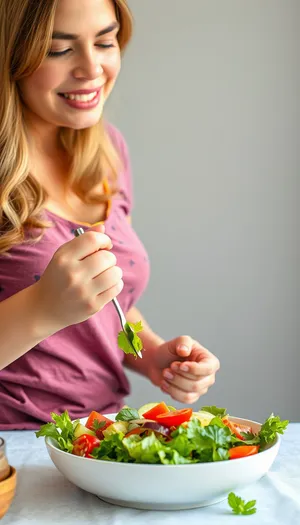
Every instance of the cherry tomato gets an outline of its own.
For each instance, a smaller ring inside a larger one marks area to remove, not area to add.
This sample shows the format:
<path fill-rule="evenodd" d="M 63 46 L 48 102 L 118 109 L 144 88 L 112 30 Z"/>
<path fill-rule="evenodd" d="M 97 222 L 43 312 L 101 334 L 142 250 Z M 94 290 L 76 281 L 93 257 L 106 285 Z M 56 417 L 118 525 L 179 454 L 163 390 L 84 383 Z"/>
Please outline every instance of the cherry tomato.
<path fill-rule="evenodd" d="M 115 422 L 107 418 L 101 414 L 95 411 L 92 411 L 89 416 L 87 422 L 85 426 L 89 429 L 95 431 L 96 434 L 99 439 L 103 439 L 103 431 L 107 428 L 112 424 Z M 97 428 L 97 424 L 99 424 L 99 428 Z"/>
<path fill-rule="evenodd" d="M 73 449 L 72 454 L 79 456 L 89 456 L 92 451 L 100 445 L 100 440 L 95 436 L 93 436 L 88 434 L 84 434 L 74 440 L 73 445 Z"/>
<path fill-rule="evenodd" d="M 244 457 L 246 457 L 257 454 L 259 451 L 259 446 L 249 445 L 242 445 L 244 446 L 239 446 L 229 449 L 229 459 L 236 459 Z"/>
<path fill-rule="evenodd" d="M 146 419 L 156 420 L 156 417 L 161 414 L 164 414 L 169 412 L 169 410 L 167 406 L 164 402 L 161 402 L 151 409 L 143 414 L 143 417 Z"/>
<path fill-rule="evenodd" d="M 192 409 L 190 408 L 184 408 L 186 409 L 181 409 L 173 411 L 170 411 L 163 414 L 161 414 L 156 417 L 156 421 L 165 426 L 170 427 L 174 426 L 176 427 L 180 425 L 185 422 L 189 421 L 192 415 Z"/>

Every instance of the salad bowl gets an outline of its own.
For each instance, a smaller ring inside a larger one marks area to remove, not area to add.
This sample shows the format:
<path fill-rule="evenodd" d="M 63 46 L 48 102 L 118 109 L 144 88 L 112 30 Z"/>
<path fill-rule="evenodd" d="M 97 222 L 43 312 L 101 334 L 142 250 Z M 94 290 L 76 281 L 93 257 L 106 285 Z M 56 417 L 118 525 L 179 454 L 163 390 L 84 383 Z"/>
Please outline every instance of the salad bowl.
<path fill-rule="evenodd" d="M 276 431 L 273 441 L 266 446 L 261 452 L 245 457 L 238 457 L 232 460 L 211 460 L 207 462 L 202 462 L 171 464 L 154 464 L 139 462 L 131 462 L 94 458 L 91 454 L 86 457 L 62 450 L 56 440 L 48 435 L 45 439 L 47 450 L 52 461 L 61 474 L 77 487 L 95 495 L 106 502 L 121 506 L 139 509 L 160 510 L 176 510 L 191 509 L 215 504 L 227 498 L 229 493 L 240 489 L 259 480 L 269 471 L 279 451 L 281 438 Z M 261 423 L 241 418 L 228 416 L 229 423 L 241 428 L 250 427 L 253 435 L 258 435 L 262 427 Z M 106 418 L 114 422 L 117 414 L 105 414 Z M 79 421 L 81 428 L 85 427 L 88 417 Z M 147 454 L 146 440 L 143 454 Z"/>

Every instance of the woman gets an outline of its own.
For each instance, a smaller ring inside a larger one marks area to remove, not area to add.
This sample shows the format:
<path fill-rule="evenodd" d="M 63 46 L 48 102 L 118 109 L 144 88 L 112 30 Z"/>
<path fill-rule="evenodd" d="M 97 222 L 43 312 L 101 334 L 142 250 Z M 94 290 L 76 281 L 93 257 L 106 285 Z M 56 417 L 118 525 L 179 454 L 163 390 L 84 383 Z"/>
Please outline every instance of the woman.
<path fill-rule="evenodd" d="M 153 332 L 134 306 L 147 284 L 149 273 L 147 253 L 129 223 L 132 201 L 130 163 L 124 139 L 117 130 L 103 121 L 103 107 L 114 86 L 120 70 L 120 56 L 130 39 L 132 27 L 131 15 L 126 0 L 2 0 L 0 7 L 1 60 L 0 131 L 0 211 L 1 215 L 0 262 L 0 429 L 34 429 L 49 419 L 50 411 L 60 412 L 67 409 L 73 418 L 82 417 L 94 409 L 103 412 L 118 412 L 130 390 L 123 367 L 127 367 L 145 376 L 180 403 L 194 403 L 214 382 L 219 360 L 190 337 L 184 336 L 166 342 Z M 124 354 L 117 346 L 119 320 L 111 301 L 116 295 L 130 323 L 142 320 L 144 330 L 140 334 L 144 347 L 143 360 Z M 73 231 L 82 226 L 86 233 L 75 239 Z"/>

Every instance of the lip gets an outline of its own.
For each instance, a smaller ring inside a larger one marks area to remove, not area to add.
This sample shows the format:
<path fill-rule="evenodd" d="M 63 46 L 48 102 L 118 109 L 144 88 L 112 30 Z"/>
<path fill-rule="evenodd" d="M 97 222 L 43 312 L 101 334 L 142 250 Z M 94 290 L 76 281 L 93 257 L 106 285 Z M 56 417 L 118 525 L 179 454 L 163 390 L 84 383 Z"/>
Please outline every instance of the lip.
<path fill-rule="evenodd" d="M 92 110 L 97 108 L 100 102 L 101 98 L 101 88 L 100 90 L 94 91 L 90 91 L 90 93 L 96 93 L 92 100 L 88 101 L 72 100 L 67 98 L 63 95 L 59 95 L 62 101 L 70 107 L 76 110 Z"/>
<path fill-rule="evenodd" d="M 73 94 L 74 95 L 88 95 L 92 93 L 98 93 L 101 91 L 102 87 L 97 87 L 99 88 L 89 89 L 85 89 L 67 92 L 62 92 L 58 94 L 65 95 L 63 94 L 69 95 Z"/>

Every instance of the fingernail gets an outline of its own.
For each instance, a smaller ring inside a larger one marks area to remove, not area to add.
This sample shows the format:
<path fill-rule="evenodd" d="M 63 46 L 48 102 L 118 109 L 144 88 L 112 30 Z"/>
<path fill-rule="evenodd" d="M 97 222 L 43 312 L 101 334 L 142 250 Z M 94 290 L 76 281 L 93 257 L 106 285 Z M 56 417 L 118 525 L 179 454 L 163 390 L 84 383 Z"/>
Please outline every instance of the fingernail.
<path fill-rule="evenodd" d="M 161 386 L 161 387 L 163 390 L 167 390 L 169 389 L 169 385 L 166 381 L 162 381 Z"/>
<path fill-rule="evenodd" d="M 188 372 L 189 371 L 189 367 L 187 365 L 183 365 L 179 368 L 184 372 Z"/>
<path fill-rule="evenodd" d="M 171 365 L 173 372 L 174 370 L 174 372 L 179 370 L 179 366 L 177 364 L 173 364 Z"/>
<path fill-rule="evenodd" d="M 178 350 L 181 350 L 187 352 L 189 351 L 189 348 L 185 345 L 182 344 L 178 346 Z"/>
<path fill-rule="evenodd" d="M 168 370 L 163 373 L 165 374 L 163 374 L 165 378 L 170 380 L 174 379 L 174 375 Z"/>

